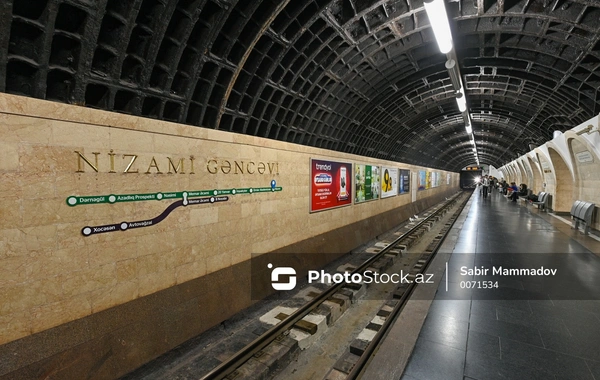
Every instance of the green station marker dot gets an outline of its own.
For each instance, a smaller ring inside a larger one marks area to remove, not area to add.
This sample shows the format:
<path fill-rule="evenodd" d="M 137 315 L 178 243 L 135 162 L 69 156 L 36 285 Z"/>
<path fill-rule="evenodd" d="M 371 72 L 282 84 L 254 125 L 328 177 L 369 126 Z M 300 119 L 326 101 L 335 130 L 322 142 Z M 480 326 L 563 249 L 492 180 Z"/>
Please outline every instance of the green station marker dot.
<path fill-rule="evenodd" d="M 68 206 L 73 207 L 79 205 L 83 205 L 107 203 L 113 204 L 119 202 L 132 202 L 156 200 L 166 200 L 170 199 L 183 198 L 184 192 L 171 192 L 167 193 L 159 192 L 158 193 L 140 194 L 126 194 L 114 195 L 116 194 L 93 196 L 70 196 L 65 199 Z M 189 197 L 198 197 L 207 196 L 212 197 L 222 195 L 251 194 L 266 192 L 282 191 L 282 187 L 263 187 L 259 188 L 217 189 L 209 190 L 191 191 L 186 194 Z"/>

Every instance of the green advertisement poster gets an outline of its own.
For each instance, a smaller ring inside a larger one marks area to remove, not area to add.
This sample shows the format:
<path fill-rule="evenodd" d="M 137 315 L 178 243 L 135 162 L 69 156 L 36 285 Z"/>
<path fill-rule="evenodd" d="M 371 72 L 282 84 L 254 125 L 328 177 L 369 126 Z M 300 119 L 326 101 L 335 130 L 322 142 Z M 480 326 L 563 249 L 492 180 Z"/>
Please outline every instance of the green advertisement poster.
<path fill-rule="evenodd" d="M 367 201 L 374 200 L 379 198 L 380 178 L 380 170 L 378 166 L 356 164 L 355 191 L 355 203 L 359 203 Z"/>

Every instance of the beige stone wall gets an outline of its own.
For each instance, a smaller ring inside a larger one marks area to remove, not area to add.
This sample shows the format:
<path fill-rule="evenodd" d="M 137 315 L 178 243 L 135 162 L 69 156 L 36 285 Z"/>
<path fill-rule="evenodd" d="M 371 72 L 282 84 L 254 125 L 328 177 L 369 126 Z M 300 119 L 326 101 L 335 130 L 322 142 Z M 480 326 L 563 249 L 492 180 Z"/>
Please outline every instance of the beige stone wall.
<path fill-rule="evenodd" d="M 592 227 L 600 230 L 600 198 L 598 190 L 600 186 L 600 135 L 598 127 L 600 118 L 597 116 L 564 133 L 559 134 L 552 140 L 516 160 L 509 163 L 499 169 L 511 178 L 520 177 L 515 172 L 515 167 L 520 167 L 522 162 L 528 162 L 533 171 L 533 181 L 538 192 L 537 184 L 541 183 L 543 191 L 551 194 L 551 207 L 554 211 L 568 213 L 576 200 L 580 200 L 595 203 L 596 208 L 592 222 Z M 539 164 L 539 168 L 535 163 L 536 159 Z"/>
<path fill-rule="evenodd" d="M 574 164 L 575 178 L 576 187 L 574 188 L 573 199 L 595 203 L 597 208 L 600 207 L 600 161 L 592 148 L 581 140 L 575 137 L 568 140 L 571 154 L 571 159 Z M 592 227 L 596 229 L 600 229 L 600 217 L 597 216 Z"/>
<path fill-rule="evenodd" d="M 531 190 L 536 194 L 537 194 L 542 191 L 544 191 L 543 187 L 543 183 L 542 176 L 540 172 L 536 163 L 529 157 L 527 157 L 527 163 L 528 163 L 531 170 L 532 177 L 533 175 L 532 181 L 529 185 Z"/>
<path fill-rule="evenodd" d="M 409 194 L 309 215 L 309 158 L 316 158 L 394 166 L 415 171 L 422 168 L 248 136 L 146 119 L 38 100 L 0 94 L 0 345 L 173 286 L 249 259 L 252 253 L 267 252 L 405 205 L 412 200 Z M 162 223 L 149 227 L 83 237 L 81 227 L 151 219 L 162 213 L 174 200 L 67 206 L 66 197 L 118 194 L 130 194 L 252 187 L 269 187 L 272 179 L 284 188 L 281 192 L 235 195 L 227 202 L 176 208 Z M 272 163 L 274 174 L 254 174 L 210 173 L 207 160 Z M 458 173 L 452 173 L 452 185 L 446 185 L 446 171 L 440 188 L 417 192 L 418 198 L 431 196 L 458 187 Z M 176 164 L 183 158 L 185 173 L 169 173 L 168 157 Z M 94 152 L 98 153 L 98 173 L 78 157 L 77 150 L 96 166 Z M 131 159 L 131 153 L 138 156 L 130 170 L 140 173 L 123 173 Z M 191 156 L 194 156 L 194 174 L 191 174 Z M 158 174 L 153 158 L 162 174 Z"/>
<path fill-rule="evenodd" d="M 543 179 L 546 184 L 544 191 L 552 195 L 552 199 L 551 201 L 550 208 L 555 209 L 556 199 L 555 201 L 555 196 L 557 189 L 556 179 L 556 175 L 552 168 L 553 168 L 550 159 L 545 156 L 544 154 L 538 153 L 537 156 L 539 162 L 542 169 L 542 173 Z"/>
<path fill-rule="evenodd" d="M 555 171 L 556 181 L 553 193 L 553 207 L 556 212 L 569 212 L 574 201 L 573 194 L 576 188 L 575 184 L 573 182 L 573 177 L 566 163 L 557 151 L 553 148 L 549 148 L 548 151 Z"/>

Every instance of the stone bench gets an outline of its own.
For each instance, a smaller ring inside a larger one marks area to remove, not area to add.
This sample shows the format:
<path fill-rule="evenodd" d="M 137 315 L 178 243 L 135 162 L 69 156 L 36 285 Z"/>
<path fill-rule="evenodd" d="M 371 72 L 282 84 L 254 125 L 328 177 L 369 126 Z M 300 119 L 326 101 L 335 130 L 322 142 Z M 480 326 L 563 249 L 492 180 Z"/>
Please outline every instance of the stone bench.
<path fill-rule="evenodd" d="M 595 204 L 594 203 L 577 200 L 574 203 L 571 209 L 570 213 L 573 220 L 573 229 L 578 229 L 579 223 L 584 223 L 584 234 L 587 235 L 592 221 L 593 212 L 595 208 Z"/>
<path fill-rule="evenodd" d="M 537 206 L 538 209 L 547 210 L 548 208 L 550 198 L 550 194 L 545 192 L 540 192 L 538 196 L 538 200 L 534 202 L 532 202 L 532 204 Z"/>

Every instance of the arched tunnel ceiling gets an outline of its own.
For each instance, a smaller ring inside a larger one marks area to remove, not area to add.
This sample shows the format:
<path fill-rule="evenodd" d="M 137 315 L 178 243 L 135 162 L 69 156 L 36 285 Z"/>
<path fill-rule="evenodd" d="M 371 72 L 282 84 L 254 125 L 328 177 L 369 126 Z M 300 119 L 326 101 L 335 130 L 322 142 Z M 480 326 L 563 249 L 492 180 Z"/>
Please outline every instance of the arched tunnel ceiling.
<path fill-rule="evenodd" d="M 473 155 L 445 66 L 446 56 L 438 51 L 422 0 L 6 0 L 0 6 L 0 91 L 303 144 L 367 156 L 451 170 L 473 163 Z M 447 2 L 455 48 L 466 91 L 481 163 L 499 166 L 551 138 L 554 130 L 568 130 L 600 112 L 600 0 L 462 0 Z"/>

